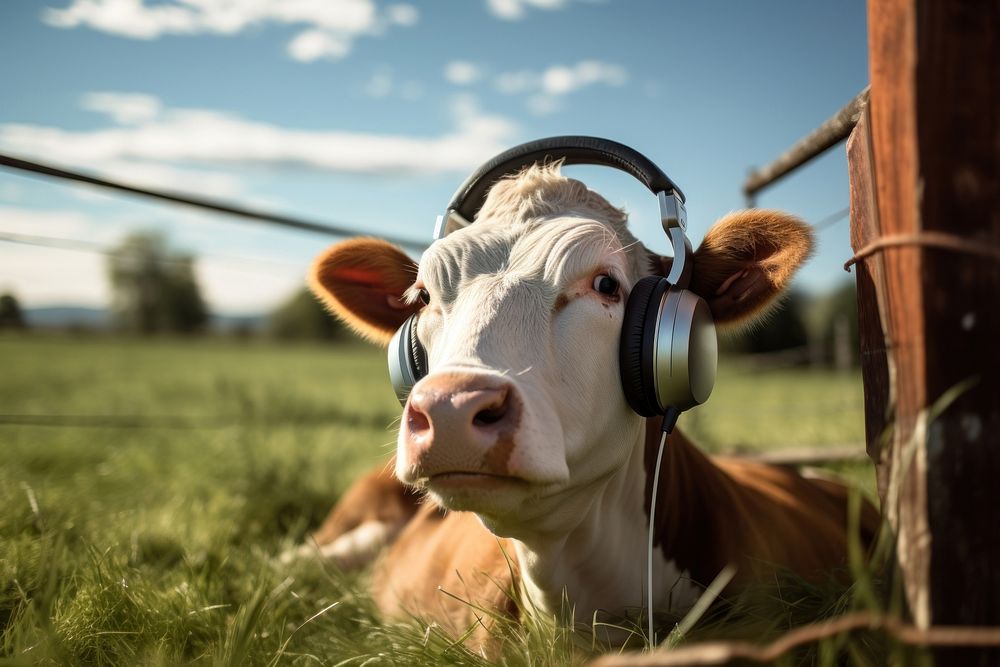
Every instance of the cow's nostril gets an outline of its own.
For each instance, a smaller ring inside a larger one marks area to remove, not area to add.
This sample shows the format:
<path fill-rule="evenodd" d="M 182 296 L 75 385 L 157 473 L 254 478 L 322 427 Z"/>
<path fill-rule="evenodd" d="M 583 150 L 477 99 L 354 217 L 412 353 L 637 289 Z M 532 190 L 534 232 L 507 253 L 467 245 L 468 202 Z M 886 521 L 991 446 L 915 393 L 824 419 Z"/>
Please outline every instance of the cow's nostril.
<path fill-rule="evenodd" d="M 426 431 L 430 429 L 430 422 L 428 416 L 422 411 L 412 404 L 406 412 L 406 421 L 408 429 L 411 433 L 417 434 Z"/>
<path fill-rule="evenodd" d="M 507 402 L 506 400 L 500 404 L 480 411 L 476 413 L 473 419 L 474 426 L 488 426 L 496 423 L 503 419 L 507 412 Z"/>

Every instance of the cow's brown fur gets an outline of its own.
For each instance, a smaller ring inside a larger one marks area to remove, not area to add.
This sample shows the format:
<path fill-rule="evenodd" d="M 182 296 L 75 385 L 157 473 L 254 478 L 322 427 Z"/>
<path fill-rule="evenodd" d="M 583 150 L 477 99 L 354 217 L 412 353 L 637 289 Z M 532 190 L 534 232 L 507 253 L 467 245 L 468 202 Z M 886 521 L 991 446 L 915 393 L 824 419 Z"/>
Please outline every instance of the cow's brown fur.
<path fill-rule="evenodd" d="M 847 487 L 822 480 L 806 479 L 790 468 L 757 463 L 739 459 L 707 456 L 690 443 L 679 430 L 673 431 L 665 445 L 658 490 L 654 542 L 681 570 L 689 572 L 694 580 L 706 586 L 728 563 L 737 566 L 736 584 L 746 583 L 778 568 L 792 571 L 809 578 L 822 577 L 847 563 Z M 859 543 L 867 546 L 878 527 L 880 517 L 868 503 L 863 505 Z M 649 474 L 653 470 L 660 437 L 659 420 L 647 420 L 646 467 Z M 647 475 L 646 499 L 647 512 L 652 488 L 652 474 Z"/>
<path fill-rule="evenodd" d="M 362 477 L 348 489 L 320 527 L 312 536 L 312 540 L 319 546 L 330 544 L 338 538 L 368 522 L 379 522 L 402 530 L 417 512 L 420 506 L 420 496 L 417 492 L 402 485 L 393 474 L 393 461 L 381 466 Z"/>
<path fill-rule="evenodd" d="M 415 615 L 438 624 L 452 636 L 459 636 L 475 626 L 475 644 L 486 644 L 494 616 L 516 616 L 513 594 L 517 570 L 516 555 L 509 541 L 492 535 L 472 513 L 446 511 L 429 502 L 418 512 L 398 539 L 378 562 L 373 572 L 372 598 L 384 613 L 398 618 Z"/>

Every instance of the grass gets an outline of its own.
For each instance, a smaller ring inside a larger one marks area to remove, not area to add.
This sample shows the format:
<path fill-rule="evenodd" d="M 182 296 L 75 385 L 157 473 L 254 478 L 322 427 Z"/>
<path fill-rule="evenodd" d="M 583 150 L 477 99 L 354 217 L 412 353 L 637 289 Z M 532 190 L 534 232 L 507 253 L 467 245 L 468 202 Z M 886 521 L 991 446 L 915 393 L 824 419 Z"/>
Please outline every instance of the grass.
<path fill-rule="evenodd" d="M 860 374 L 854 371 L 820 371 L 804 368 L 794 368 L 759 370 L 745 360 L 736 358 L 722 360 L 717 387 L 710 400 L 682 417 L 681 426 L 701 446 L 710 451 L 731 450 L 738 447 L 752 451 L 806 445 L 813 446 L 864 443 L 864 409 Z"/>
<path fill-rule="evenodd" d="M 15 664 L 168 664 L 481 665 L 487 662 L 419 622 L 383 624 L 366 595 L 365 575 L 344 575 L 308 562 L 278 567 L 274 556 L 297 543 L 320 521 L 353 477 L 384 460 L 391 450 L 399 408 L 386 380 L 382 352 L 361 345 L 284 347 L 228 341 L 128 340 L 0 337 L 0 659 Z M 682 419 L 688 432 L 713 452 L 737 444 L 752 448 L 863 441 L 861 384 L 857 374 L 758 371 L 733 362 L 725 365 L 713 401 Z M 816 590 L 788 582 L 709 612 L 684 639 L 726 636 L 764 637 L 794 623 L 825 616 L 856 604 L 854 589 Z M 515 666 L 581 663 L 590 652 L 579 636 L 553 623 L 503 626 L 503 663 Z M 847 469 L 870 493 L 873 483 L 867 465 Z"/>

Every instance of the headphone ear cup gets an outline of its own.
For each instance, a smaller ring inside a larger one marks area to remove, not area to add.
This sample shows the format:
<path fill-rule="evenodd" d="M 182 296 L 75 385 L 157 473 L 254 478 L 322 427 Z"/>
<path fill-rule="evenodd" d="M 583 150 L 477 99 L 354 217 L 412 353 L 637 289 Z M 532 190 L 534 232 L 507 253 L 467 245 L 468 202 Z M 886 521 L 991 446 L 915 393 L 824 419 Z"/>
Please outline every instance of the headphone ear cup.
<path fill-rule="evenodd" d="M 653 386 L 657 402 L 664 407 L 671 406 L 679 412 L 689 409 L 706 401 L 711 393 L 715 380 L 717 365 L 717 340 L 713 319 L 707 303 L 692 291 L 670 287 L 666 293 L 656 327 L 653 355 Z"/>
<path fill-rule="evenodd" d="M 404 405 L 413 386 L 423 377 L 427 374 L 426 352 L 416 336 L 417 315 L 411 315 L 400 327 L 396 332 L 390 342 L 387 350 L 390 381 L 398 400 Z"/>
<path fill-rule="evenodd" d="M 634 411 L 645 418 L 663 414 L 664 410 L 657 401 L 653 375 L 653 347 L 660 301 L 670 284 L 663 276 L 649 276 L 640 280 L 633 286 L 626 304 L 619 348 L 619 364 L 622 387 L 627 402 Z"/>

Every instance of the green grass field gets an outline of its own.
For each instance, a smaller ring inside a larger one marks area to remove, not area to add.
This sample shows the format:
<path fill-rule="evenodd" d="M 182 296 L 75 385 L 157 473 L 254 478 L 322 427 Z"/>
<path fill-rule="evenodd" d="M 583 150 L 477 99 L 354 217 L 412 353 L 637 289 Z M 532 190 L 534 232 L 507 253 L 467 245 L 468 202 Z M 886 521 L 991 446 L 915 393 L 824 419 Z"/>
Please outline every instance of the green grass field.
<path fill-rule="evenodd" d="M 399 407 L 389 388 L 381 351 L 363 345 L 280 347 L 259 343 L 0 337 L 0 599 L 1 657 L 19 664 L 126 664 L 482 664 L 486 661 L 420 624 L 383 625 L 364 594 L 365 575 L 342 575 L 309 561 L 280 567 L 274 557 L 315 527 L 355 475 L 385 460 L 392 450 Z M 760 371 L 735 362 L 724 363 L 716 394 L 709 404 L 682 418 L 682 426 L 709 450 L 863 442 L 861 381 L 856 374 Z M 507 664 L 572 664 L 586 660 L 590 645 L 558 627 L 511 630 L 501 661 Z M 855 605 L 850 589 L 806 603 L 782 597 L 779 616 L 762 606 L 757 625 L 742 624 L 732 635 L 766 633 Z M 725 623 L 706 620 L 693 638 L 726 634 Z M 873 483 L 866 465 L 846 469 L 870 492 Z"/>

